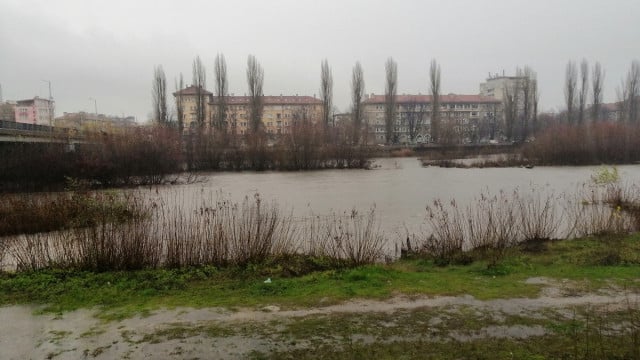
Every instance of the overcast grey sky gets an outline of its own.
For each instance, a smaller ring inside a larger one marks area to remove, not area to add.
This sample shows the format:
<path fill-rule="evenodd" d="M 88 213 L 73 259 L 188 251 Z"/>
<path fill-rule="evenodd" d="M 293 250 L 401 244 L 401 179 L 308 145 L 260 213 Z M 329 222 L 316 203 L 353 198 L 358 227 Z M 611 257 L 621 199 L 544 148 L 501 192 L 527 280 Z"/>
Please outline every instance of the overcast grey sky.
<path fill-rule="evenodd" d="M 224 53 L 227 61 L 231 92 L 237 95 L 246 93 L 245 72 L 247 55 L 254 54 L 265 70 L 265 95 L 293 94 L 318 95 L 321 60 L 327 58 L 332 68 L 334 80 L 334 101 L 340 110 L 348 109 L 351 70 L 356 61 L 360 60 L 364 69 L 367 93 L 384 93 L 384 63 L 390 55 L 398 62 L 399 93 L 428 93 L 428 63 L 434 57 L 442 66 L 443 93 L 475 94 L 489 72 L 512 74 L 517 66 L 529 65 L 538 73 L 542 110 L 562 109 L 564 72 L 567 61 L 585 58 L 591 63 L 600 61 L 606 71 L 604 97 L 607 102 L 616 100 L 616 89 L 633 59 L 640 59 L 640 0 L 603 1 L 599 0 L 452 0 L 446 1 L 424 0 L 269 0 L 218 1 L 20 0 L 0 0 L 0 80 L 5 101 L 48 95 L 46 80 L 51 80 L 57 113 L 94 110 L 91 98 L 96 98 L 99 113 L 134 115 L 143 122 L 151 109 L 151 79 L 154 65 L 163 65 L 173 92 L 173 79 L 183 72 L 187 83 L 191 83 L 191 63 L 198 54 L 207 66 L 207 83 L 213 85 L 213 61 L 217 52 Z"/>

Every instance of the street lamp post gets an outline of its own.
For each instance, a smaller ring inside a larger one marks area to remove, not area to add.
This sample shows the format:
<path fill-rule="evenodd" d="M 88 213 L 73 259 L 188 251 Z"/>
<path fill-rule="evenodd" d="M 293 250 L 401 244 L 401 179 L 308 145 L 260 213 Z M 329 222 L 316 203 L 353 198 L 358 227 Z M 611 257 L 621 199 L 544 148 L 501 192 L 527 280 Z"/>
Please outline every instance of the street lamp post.
<path fill-rule="evenodd" d="M 48 88 L 49 96 L 47 106 L 48 111 L 49 123 L 50 130 L 52 133 L 53 129 L 53 112 L 52 99 L 51 81 L 49 80 L 40 80 L 47 83 L 48 83 Z"/>
<path fill-rule="evenodd" d="M 97 104 L 97 100 L 95 98 L 91 97 L 89 97 L 89 100 L 94 102 L 94 108 L 96 116 L 98 115 Z"/>

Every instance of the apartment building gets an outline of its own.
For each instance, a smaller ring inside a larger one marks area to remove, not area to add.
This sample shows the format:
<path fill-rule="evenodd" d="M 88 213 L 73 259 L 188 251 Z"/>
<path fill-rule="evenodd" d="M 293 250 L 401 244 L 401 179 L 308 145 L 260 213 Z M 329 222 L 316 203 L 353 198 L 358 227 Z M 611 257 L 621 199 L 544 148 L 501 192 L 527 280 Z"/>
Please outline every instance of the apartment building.
<path fill-rule="evenodd" d="M 502 108 L 501 101 L 491 97 L 476 95 L 464 95 L 448 94 L 439 96 L 440 136 L 439 142 L 446 143 L 463 143 L 487 141 L 494 138 L 499 130 L 497 120 L 501 116 Z M 398 95 L 395 99 L 395 119 L 392 128 L 393 133 L 391 137 L 393 143 L 404 144 L 428 143 L 432 141 L 431 131 L 432 109 L 432 95 Z M 369 143 L 381 144 L 386 142 L 385 107 L 385 95 L 370 94 L 363 102 L 363 112 L 368 135 Z"/>
<path fill-rule="evenodd" d="M 212 116 L 211 107 L 210 105 L 213 100 L 213 94 L 205 89 L 191 85 L 183 89 L 173 93 L 177 104 L 181 104 L 183 110 L 182 115 L 182 122 L 185 132 L 196 127 L 198 119 L 198 104 L 202 104 L 204 107 L 204 117 L 205 125 L 208 125 Z M 200 102 L 197 101 L 200 96 Z"/>
<path fill-rule="evenodd" d="M 272 134 L 284 134 L 289 132 L 291 127 L 295 122 L 306 121 L 313 123 L 318 122 L 321 117 L 322 111 L 322 100 L 309 96 L 281 96 L 263 96 L 262 99 L 263 108 L 262 113 L 262 122 L 265 132 Z M 227 125 L 231 131 L 237 134 L 246 134 L 250 129 L 250 97 L 246 96 L 226 96 L 226 102 L 228 107 L 227 118 Z M 214 98 L 210 105 L 212 113 L 215 113 L 215 107 L 217 104 L 217 98 Z"/>
<path fill-rule="evenodd" d="M 11 101 L 8 101 L 4 102 L 0 102 L 0 121 L 4 121 L 15 122 L 15 114 L 16 102 Z"/>
<path fill-rule="evenodd" d="M 15 121 L 21 123 L 25 123 L 39 125 L 46 125 L 53 126 L 54 110 L 55 104 L 53 100 L 40 98 L 36 96 L 32 99 L 20 100 L 16 102 L 15 109 Z"/>
<path fill-rule="evenodd" d="M 79 133 L 103 132 L 110 133 L 122 133 L 128 128 L 136 126 L 137 124 L 133 116 L 124 117 L 112 116 L 101 114 L 89 113 L 82 111 L 72 113 L 64 112 L 63 116 L 57 117 L 54 121 L 55 127 L 69 129 Z"/>

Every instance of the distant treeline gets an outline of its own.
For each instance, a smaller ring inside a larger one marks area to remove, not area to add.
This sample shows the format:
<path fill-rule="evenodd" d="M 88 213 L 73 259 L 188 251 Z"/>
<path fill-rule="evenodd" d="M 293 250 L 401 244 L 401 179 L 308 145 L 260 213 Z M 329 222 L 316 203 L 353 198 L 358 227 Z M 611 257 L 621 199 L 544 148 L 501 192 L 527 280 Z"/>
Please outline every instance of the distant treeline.
<path fill-rule="evenodd" d="M 194 134 L 182 135 L 174 128 L 159 126 L 135 129 L 125 134 L 95 134 L 86 137 L 85 142 L 76 145 L 74 149 L 62 144 L 30 143 L 3 144 L 0 148 L 0 191 L 59 189 L 70 181 L 81 181 L 90 186 L 122 186 L 159 184 L 171 181 L 170 175 L 190 171 L 225 170 L 230 171 L 253 170 L 304 170 L 334 168 L 363 168 L 368 166 L 370 153 L 365 147 L 353 146 L 333 135 L 329 142 L 321 129 L 312 125 L 294 127 L 290 133 L 274 140 L 263 133 L 231 137 L 219 137 L 212 134 Z"/>

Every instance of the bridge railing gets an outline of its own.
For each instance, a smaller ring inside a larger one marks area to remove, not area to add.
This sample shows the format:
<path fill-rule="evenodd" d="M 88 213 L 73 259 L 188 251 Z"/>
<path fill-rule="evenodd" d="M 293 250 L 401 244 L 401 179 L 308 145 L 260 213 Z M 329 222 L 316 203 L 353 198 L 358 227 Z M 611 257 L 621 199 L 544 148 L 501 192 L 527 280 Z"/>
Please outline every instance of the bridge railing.
<path fill-rule="evenodd" d="M 12 130 L 19 131 L 32 132 L 45 134 L 49 134 L 53 133 L 57 135 L 65 135 L 69 133 L 69 129 L 63 128 L 58 128 L 46 125 L 42 125 L 25 123 L 21 123 L 12 121 L 0 120 L 0 129 Z"/>

